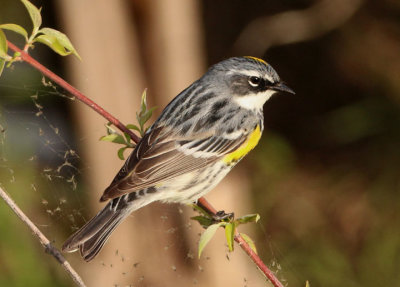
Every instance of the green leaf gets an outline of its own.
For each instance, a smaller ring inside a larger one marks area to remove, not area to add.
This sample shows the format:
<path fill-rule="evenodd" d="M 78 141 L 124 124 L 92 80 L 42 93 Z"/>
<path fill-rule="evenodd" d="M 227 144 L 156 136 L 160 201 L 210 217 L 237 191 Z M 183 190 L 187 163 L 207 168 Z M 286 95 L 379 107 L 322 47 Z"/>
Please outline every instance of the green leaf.
<path fill-rule="evenodd" d="M 219 223 L 211 225 L 203 232 L 203 233 L 200 238 L 199 243 L 198 252 L 198 256 L 200 259 L 202 251 L 209 242 L 214 235 L 216 231 L 220 226 L 226 224 L 224 223 Z"/>
<path fill-rule="evenodd" d="M 66 56 L 72 53 L 72 52 L 66 50 L 64 46 L 59 42 L 55 36 L 47 35 L 39 35 L 39 36 L 35 38 L 33 42 L 39 42 L 46 45 L 52 49 L 55 52 L 62 56 Z"/>
<path fill-rule="evenodd" d="M 147 110 L 149 111 L 146 111 L 140 116 L 139 123 L 141 127 L 143 127 L 145 123 L 149 120 L 152 115 L 152 111 L 151 110 Z"/>
<path fill-rule="evenodd" d="M 122 160 L 124 160 L 125 159 L 123 154 L 124 152 L 127 148 L 128 147 L 123 147 L 119 149 L 118 152 L 118 157 Z"/>
<path fill-rule="evenodd" d="M 117 134 L 118 132 L 112 127 L 112 123 L 110 122 L 108 122 L 105 126 L 107 130 L 107 134 Z"/>
<path fill-rule="evenodd" d="M 156 108 L 157 107 L 153 107 L 149 109 L 147 107 L 147 101 L 146 97 L 147 92 L 146 88 L 142 94 L 140 111 L 138 112 L 136 112 L 136 117 L 139 124 L 139 131 L 142 137 L 147 129 L 144 128 L 145 123 L 151 118 L 153 112 Z"/>
<path fill-rule="evenodd" d="M 42 23 L 42 18 L 40 13 L 40 9 L 39 9 L 30 2 L 27 0 L 21 0 L 21 1 L 25 6 L 28 11 L 29 14 L 33 24 L 33 33 L 35 36 L 37 32 Z"/>
<path fill-rule="evenodd" d="M 125 142 L 128 143 L 130 143 L 131 138 L 130 138 L 129 134 L 128 134 L 124 132 L 123 134 L 125 138 Z"/>
<path fill-rule="evenodd" d="M 129 129 L 132 129 L 137 131 L 140 132 L 140 128 L 133 124 L 129 124 L 125 126 Z"/>
<path fill-rule="evenodd" d="M 0 28 L 0 57 L 4 59 L 7 58 L 9 58 L 9 55 L 7 54 L 8 48 L 6 37 L 3 31 Z"/>
<path fill-rule="evenodd" d="M 244 233 L 240 233 L 240 235 L 250 247 L 257 255 L 257 251 L 256 246 L 254 242 L 248 235 Z"/>
<path fill-rule="evenodd" d="M 225 234 L 229 250 L 231 253 L 234 249 L 234 242 L 235 228 L 235 224 L 233 223 L 229 223 L 225 225 Z"/>
<path fill-rule="evenodd" d="M 191 204 L 192 207 L 200 213 L 204 215 L 202 216 L 209 217 L 207 218 L 211 219 L 213 218 L 209 215 L 211 214 L 206 213 L 208 212 L 206 211 L 201 207 L 196 204 Z"/>
<path fill-rule="evenodd" d="M 149 109 L 144 113 L 143 117 L 144 119 L 144 123 L 145 123 L 151 118 L 153 111 L 158 107 L 153 107 Z"/>
<path fill-rule="evenodd" d="M 250 222 L 258 222 L 259 218 L 260 220 L 260 215 L 258 214 L 248 214 L 250 215 L 246 215 L 236 219 L 235 222 L 239 223 L 237 224 L 242 224 Z"/>
<path fill-rule="evenodd" d="M 143 135 L 142 130 L 137 126 L 133 124 L 129 124 L 126 126 L 128 129 L 132 129 L 135 130 L 139 132 L 142 137 Z M 127 140 L 129 143 L 131 139 L 129 135 L 127 135 Z"/>
<path fill-rule="evenodd" d="M 0 77 L 2 73 L 5 65 L 5 60 L 1 58 L 0 59 Z"/>
<path fill-rule="evenodd" d="M 121 144 L 126 144 L 126 142 L 123 136 L 122 135 L 113 133 L 114 134 L 105 135 L 107 136 L 102 136 L 100 139 L 100 141 L 106 141 Z"/>
<path fill-rule="evenodd" d="M 142 94 L 141 101 L 141 112 L 145 112 L 147 108 L 147 98 L 146 100 L 147 94 L 147 89 L 145 89 Z"/>
<path fill-rule="evenodd" d="M 209 217 L 205 216 L 193 216 L 195 217 L 191 217 L 191 219 L 198 221 L 200 225 L 204 228 L 207 228 L 214 223 L 213 219 Z"/>
<path fill-rule="evenodd" d="M 81 58 L 77 52 L 76 51 L 68 37 L 63 33 L 57 30 L 50 28 L 43 28 L 39 30 L 38 33 L 42 33 L 46 35 L 55 37 L 60 44 L 68 51 L 73 54 L 79 59 L 81 60 Z"/>
<path fill-rule="evenodd" d="M 132 142 L 131 143 L 131 139 L 130 135 L 124 132 L 123 134 L 124 134 L 125 139 L 125 143 L 127 146 L 127 148 L 135 148 L 136 146 L 136 144 Z"/>
<path fill-rule="evenodd" d="M 17 33 L 21 35 L 25 38 L 26 42 L 28 39 L 28 34 L 24 28 L 19 25 L 15 24 L 14 24 L 8 23 L 10 24 L 4 24 L 0 25 L 0 29 L 4 29 L 12 31 Z"/>
<path fill-rule="evenodd" d="M 4 32 L 0 29 L 0 77 L 1 75 L 5 65 L 6 61 L 5 59 L 9 57 L 7 53 L 8 47 L 6 39 Z"/>

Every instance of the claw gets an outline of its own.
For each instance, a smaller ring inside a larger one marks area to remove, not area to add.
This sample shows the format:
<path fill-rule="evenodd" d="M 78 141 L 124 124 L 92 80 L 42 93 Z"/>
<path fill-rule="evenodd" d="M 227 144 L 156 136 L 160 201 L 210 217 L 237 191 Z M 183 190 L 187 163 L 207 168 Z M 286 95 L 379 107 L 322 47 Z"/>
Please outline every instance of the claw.
<path fill-rule="evenodd" d="M 226 213 L 224 212 L 226 211 L 222 210 L 220 211 L 219 211 L 214 215 L 212 217 L 215 222 L 219 222 L 223 221 L 227 219 L 230 221 L 233 220 L 234 216 L 234 213 Z"/>

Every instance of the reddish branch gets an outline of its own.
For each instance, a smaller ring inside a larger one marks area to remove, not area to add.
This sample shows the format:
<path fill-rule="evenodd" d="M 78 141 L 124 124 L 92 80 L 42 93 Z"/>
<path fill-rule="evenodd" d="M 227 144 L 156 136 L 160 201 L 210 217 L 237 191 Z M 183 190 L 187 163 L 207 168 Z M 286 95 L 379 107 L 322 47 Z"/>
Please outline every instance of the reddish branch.
<path fill-rule="evenodd" d="M 284 287 L 282 283 L 278 280 L 274 273 L 267 267 L 261 259 L 251 248 L 239 233 L 236 230 L 236 233 L 234 239 L 239 245 L 247 254 L 252 260 L 260 270 L 270 281 L 275 287 Z"/>
<path fill-rule="evenodd" d="M 106 111 L 100 106 L 85 96 L 81 92 L 61 78 L 42 65 L 34 59 L 27 53 L 23 51 L 7 40 L 8 45 L 10 49 L 21 54 L 20 58 L 38 70 L 50 79 L 55 82 L 71 94 L 101 115 L 122 131 L 130 135 L 131 139 L 137 144 L 141 139 L 136 135 L 117 119 Z M 248 255 L 256 265 L 275 287 L 283 287 L 282 283 L 278 280 L 274 274 L 264 263 L 261 259 L 251 248 L 239 233 L 236 233 L 235 240 L 239 245 Z M 210 214 L 216 215 L 217 210 L 203 197 L 198 200 L 198 205 L 200 206 Z"/>

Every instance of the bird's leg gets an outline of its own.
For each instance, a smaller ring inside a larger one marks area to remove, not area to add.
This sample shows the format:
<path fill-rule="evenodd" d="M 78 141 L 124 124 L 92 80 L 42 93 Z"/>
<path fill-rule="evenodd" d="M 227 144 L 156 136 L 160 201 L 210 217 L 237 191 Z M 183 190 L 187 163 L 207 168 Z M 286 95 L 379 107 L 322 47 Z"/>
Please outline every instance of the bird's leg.
<path fill-rule="evenodd" d="M 202 197 L 197 201 L 196 205 L 205 213 L 215 222 L 219 222 L 223 221 L 227 219 L 230 221 L 234 219 L 234 213 L 225 213 L 225 211 L 218 211 L 212 206 L 209 203 L 204 197 Z"/>

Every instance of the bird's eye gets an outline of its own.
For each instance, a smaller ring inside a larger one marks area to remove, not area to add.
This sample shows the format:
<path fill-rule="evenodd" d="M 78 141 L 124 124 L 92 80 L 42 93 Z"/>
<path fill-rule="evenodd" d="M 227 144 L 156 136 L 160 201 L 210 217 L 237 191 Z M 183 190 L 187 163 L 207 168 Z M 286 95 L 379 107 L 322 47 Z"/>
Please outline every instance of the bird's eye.
<path fill-rule="evenodd" d="M 254 87 L 258 87 L 259 86 L 261 82 L 261 78 L 260 77 L 252 76 L 251 76 L 248 81 L 250 85 Z"/>

